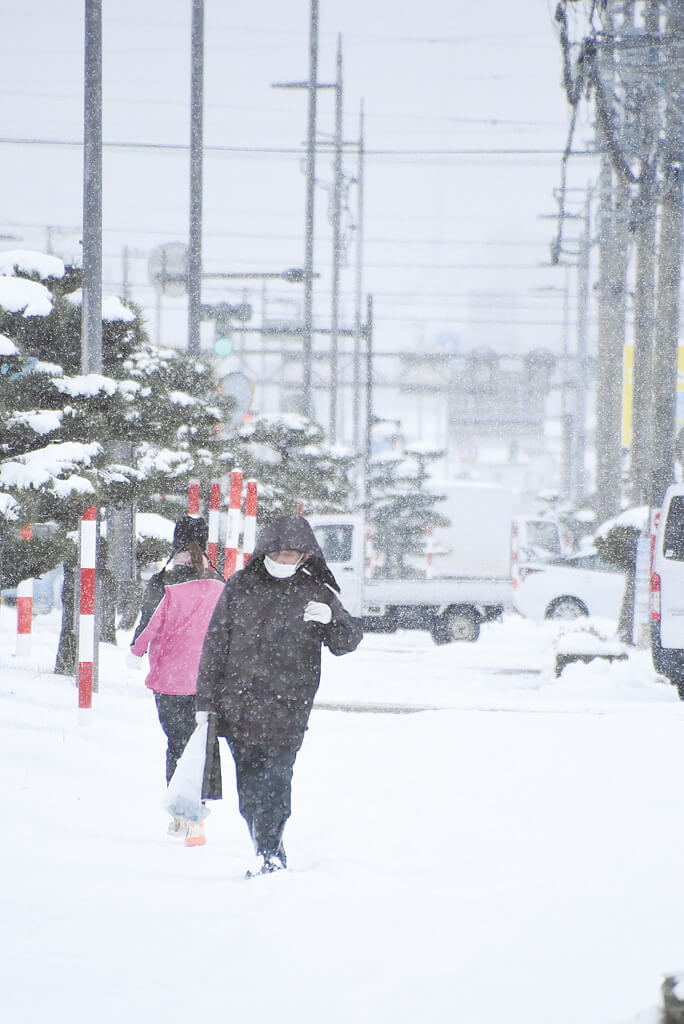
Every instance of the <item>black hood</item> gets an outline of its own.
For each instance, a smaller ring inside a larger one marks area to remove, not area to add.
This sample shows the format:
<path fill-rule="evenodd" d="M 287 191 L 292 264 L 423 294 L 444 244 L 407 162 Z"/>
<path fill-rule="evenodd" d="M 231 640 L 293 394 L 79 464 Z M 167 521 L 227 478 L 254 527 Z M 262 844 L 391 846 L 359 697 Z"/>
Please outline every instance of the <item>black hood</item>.
<path fill-rule="evenodd" d="M 205 519 L 200 516 L 192 516 L 186 513 L 177 522 L 174 529 L 172 554 L 187 550 L 191 541 L 197 542 L 202 552 L 206 552 L 208 541 L 208 525 Z"/>
<path fill-rule="evenodd" d="M 307 520 L 301 516 L 279 516 L 259 533 L 254 550 L 245 568 L 249 569 L 263 563 L 264 555 L 270 552 L 286 550 L 299 551 L 308 555 L 306 568 L 315 578 L 329 585 L 339 592 L 340 588 L 326 563 L 321 549 Z"/>

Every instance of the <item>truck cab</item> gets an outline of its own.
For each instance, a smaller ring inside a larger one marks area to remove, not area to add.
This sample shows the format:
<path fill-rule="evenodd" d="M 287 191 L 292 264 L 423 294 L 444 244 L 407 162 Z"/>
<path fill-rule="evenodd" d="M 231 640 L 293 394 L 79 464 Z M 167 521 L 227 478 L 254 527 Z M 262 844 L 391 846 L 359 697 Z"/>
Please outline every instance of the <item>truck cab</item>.
<path fill-rule="evenodd" d="M 351 614 L 359 617 L 362 613 L 363 591 L 362 587 L 365 562 L 365 537 L 363 517 L 351 513 L 332 516 L 322 516 L 314 515 L 307 517 L 326 561 L 341 588 L 340 599 L 345 607 Z"/>

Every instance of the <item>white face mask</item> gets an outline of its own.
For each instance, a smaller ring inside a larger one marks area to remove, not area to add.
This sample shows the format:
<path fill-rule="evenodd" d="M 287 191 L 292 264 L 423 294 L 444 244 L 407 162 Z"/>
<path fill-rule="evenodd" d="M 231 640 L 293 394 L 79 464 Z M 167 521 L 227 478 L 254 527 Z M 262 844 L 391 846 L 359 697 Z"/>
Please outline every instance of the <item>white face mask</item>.
<path fill-rule="evenodd" d="M 266 555 L 264 557 L 264 565 L 269 574 L 275 578 L 280 579 L 285 579 L 293 576 L 299 567 L 300 562 L 292 564 L 277 562 Z"/>

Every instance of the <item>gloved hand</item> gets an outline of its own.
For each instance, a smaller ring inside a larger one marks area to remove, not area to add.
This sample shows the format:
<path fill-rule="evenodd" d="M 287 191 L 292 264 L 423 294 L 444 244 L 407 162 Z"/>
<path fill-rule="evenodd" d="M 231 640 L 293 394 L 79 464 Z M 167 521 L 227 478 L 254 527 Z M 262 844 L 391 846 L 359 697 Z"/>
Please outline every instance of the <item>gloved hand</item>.
<path fill-rule="evenodd" d="M 208 722 L 209 712 L 205 711 L 197 711 L 195 715 L 195 720 L 197 725 L 202 725 Z"/>
<path fill-rule="evenodd" d="M 143 668 L 143 658 L 136 655 L 129 651 L 125 660 L 127 668 L 132 670 L 139 671 Z"/>
<path fill-rule="evenodd" d="M 332 618 L 332 608 L 326 603 L 321 602 L 309 601 L 305 607 L 303 617 L 304 621 L 311 621 L 318 622 L 322 624 L 326 624 L 330 622 Z"/>

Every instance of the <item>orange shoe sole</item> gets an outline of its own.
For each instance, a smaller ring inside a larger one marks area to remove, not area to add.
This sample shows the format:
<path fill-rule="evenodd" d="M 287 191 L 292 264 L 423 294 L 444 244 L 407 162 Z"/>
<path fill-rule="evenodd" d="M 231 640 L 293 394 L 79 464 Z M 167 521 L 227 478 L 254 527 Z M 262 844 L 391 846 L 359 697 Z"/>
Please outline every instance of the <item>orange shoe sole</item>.
<path fill-rule="evenodd" d="M 185 839 L 185 845 L 189 847 L 200 846 L 205 845 L 207 841 L 205 835 L 200 835 L 198 836 L 190 837 Z"/>

